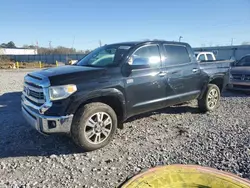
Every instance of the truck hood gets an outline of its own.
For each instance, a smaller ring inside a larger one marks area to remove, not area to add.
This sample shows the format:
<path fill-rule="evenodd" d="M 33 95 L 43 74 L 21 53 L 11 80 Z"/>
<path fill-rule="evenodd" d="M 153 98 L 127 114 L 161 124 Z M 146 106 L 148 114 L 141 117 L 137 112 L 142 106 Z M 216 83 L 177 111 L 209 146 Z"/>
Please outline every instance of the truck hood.
<path fill-rule="evenodd" d="M 67 65 L 69 66 L 64 66 L 52 68 L 50 68 L 35 72 L 36 75 L 42 75 L 49 78 L 51 85 L 58 85 L 74 83 L 74 81 L 78 80 L 82 80 L 87 81 L 93 79 L 99 78 L 105 71 L 105 69 L 103 68 L 91 67 L 81 66 L 77 66 Z"/>
<path fill-rule="evenodd" d="M 230 72 L 232 73 L 230 74 L 243 74 L 250 75 L 250 66 L 243 66 L 239 67 L 235 66 L 237 67 L 232 67 Z"/>

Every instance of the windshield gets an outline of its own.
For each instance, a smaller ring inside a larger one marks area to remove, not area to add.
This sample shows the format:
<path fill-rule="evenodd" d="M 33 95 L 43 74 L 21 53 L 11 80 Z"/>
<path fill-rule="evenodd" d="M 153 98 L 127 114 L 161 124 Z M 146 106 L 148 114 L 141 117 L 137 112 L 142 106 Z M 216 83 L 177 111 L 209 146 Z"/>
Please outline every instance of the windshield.
<path fill-rule="evenodd" d="M 250 66 L 250 56 L 247 56 L 243 58 L 235 65 L 238 66 Z"/>
<path fill-rule="evenodd" d="M 101 67 L 105 67 L 114 66 L 118 65 L 119 61 L 127 54 L 129 50 L 132 46 L 128 45 L 122 45 L 118 44 L 120 45 L 106 45 L 96 49 L 90 53 L 82 59 L 77 63 L 78 66 L 82 66 Z"/>

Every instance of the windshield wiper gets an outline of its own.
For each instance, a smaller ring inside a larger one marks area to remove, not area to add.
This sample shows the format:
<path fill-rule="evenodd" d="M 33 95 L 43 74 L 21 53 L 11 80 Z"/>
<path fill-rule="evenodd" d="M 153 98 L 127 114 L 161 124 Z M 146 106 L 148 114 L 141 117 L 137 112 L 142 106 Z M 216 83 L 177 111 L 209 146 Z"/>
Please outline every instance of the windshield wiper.
<path fill-rule="evenodd" d="M 92 65 L 86 64 L 88 65 L 79 65 L 79 66 L 92 67 L 99 67 L 97 66 Z"/>

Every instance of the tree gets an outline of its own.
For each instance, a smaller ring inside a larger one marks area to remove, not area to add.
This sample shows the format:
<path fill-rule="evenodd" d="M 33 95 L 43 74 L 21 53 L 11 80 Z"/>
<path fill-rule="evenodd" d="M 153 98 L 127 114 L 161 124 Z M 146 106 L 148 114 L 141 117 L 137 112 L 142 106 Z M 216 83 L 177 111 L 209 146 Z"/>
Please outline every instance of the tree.
<path fill-rule="evenodd" d="M 11 41 L 7 43 L 7 47 L 10 48 L 16 48 L 15 43 L 12 41 Z"/>
<path fill-rule="evenodd" d="M 30 49 L 36 49 L 37 47 L 33 45 L 23 45 L 23 48 Z"/>
<path fill-rule="evenodd" d="M 59 46 L 55 48 L 39 47 L 38 46 L 25 44 L 21 47 L 28 49 L 36 49 L 38 50 L 38 54 L 77 54 L 75 53 L 87 54 L 91 51 L 89 50 L 82 50 L 76 51 L 76 49 L 74 48 L 68 48 L 63 46 Z M 0 48 L 18 48 L 14 45 L 16 44 L 12 41 L 5 43 L 0 44 Z"/>
<path fill-rule="evenodd" d="M 245 41 L 243 42 L 242 43 L 241 45 L 250 45 L 250 42 Z"/>
<path fill-rule="evenodd" d="M 2 43 L 0 46 L 0 47 L 5 48 L 16 48 L 15 43 L 12 41 L 8 42 L 6 45 L 6 43 Z"/>
<path fill-rule="evenodd" d="M 79 50 L 75 53 L 82 54 L 87 54 L 91 52 L 91 51 L 87 49 L 88 50 Z"/>
<path fill-rule="evenodd" d="M 38 50 L 38 54 L 72 54 L 76 53 L 76 49 L 72 48 L 62 47 L 64 46 L 59 46 L 55 48 L 51 48 L 39 47 Z"/>

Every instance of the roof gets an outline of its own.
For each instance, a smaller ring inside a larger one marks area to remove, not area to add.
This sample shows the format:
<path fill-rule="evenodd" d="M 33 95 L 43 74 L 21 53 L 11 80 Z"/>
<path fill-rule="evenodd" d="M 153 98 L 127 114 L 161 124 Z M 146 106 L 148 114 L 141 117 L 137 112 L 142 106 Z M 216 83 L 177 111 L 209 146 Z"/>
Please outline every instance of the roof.
<path fill-rule="evenodd" d="M 155 42 L 159 43 L 163 43 L 176 44 L 183 45 L 187 45 L 187 43 L 181 42 L 172 41 L 158 40 L 146 40 L 144 41 L 136 41 L 126 42 L 122 42 L 110 44 L 108 45 L 126 45 L 133 46 L 141 44 L 150 43 L 155 43 Z"/>
<path fill-rule="evenodd" d="M 200 52 L 198 51 L 193 52 L 197 54 L 200 53 L 213 53 L 210 51 L 202 51 Z"/>

